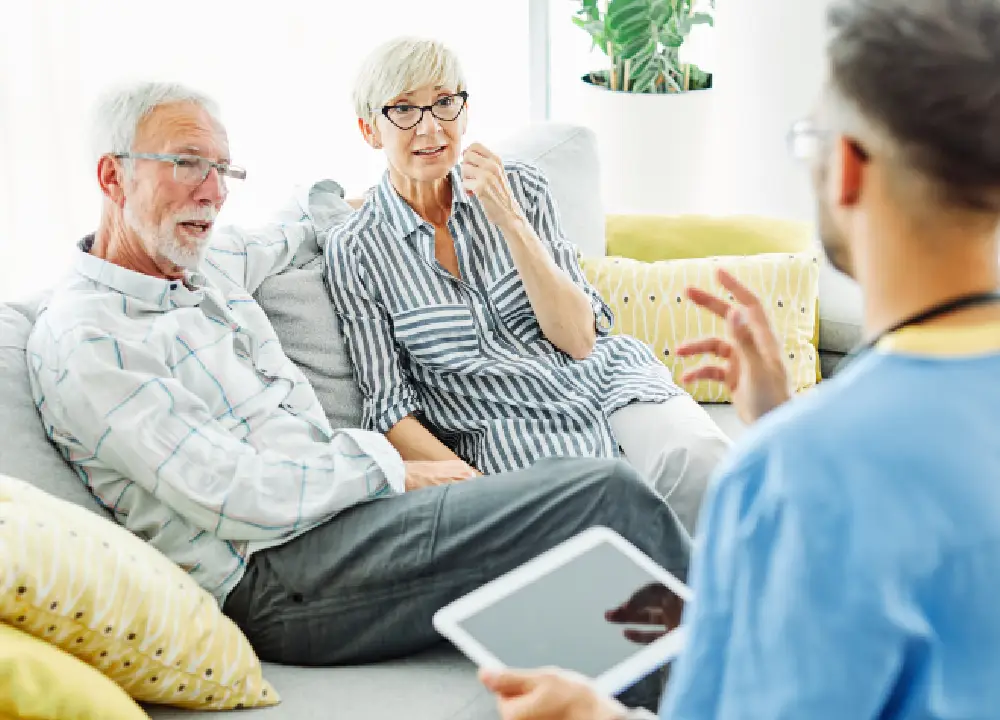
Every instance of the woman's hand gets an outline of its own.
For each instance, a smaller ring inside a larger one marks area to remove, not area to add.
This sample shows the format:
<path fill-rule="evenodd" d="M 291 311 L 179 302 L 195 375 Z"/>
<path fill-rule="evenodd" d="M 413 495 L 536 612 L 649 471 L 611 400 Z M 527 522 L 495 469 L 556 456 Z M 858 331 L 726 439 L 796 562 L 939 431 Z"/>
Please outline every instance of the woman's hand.
<path fill-rule="evenodd" d="M 756 295 L 725 270 L 719 269 L 717 275 L 719 281 L 733 296 L 736 304 L 731 304 L 711 294 L 696 288 L 689 289 L 687 295 L 693 302 L 726 321 L 734 343 L 718 337 L 682 344 L 677 353 L 681 358 L 707 354 L 723 362 L 719 365 L 705 365 L 685 374 L 683 381 L 687 383 L 702 379 L 723 382 L 730 391 L 739 415 L 744 422 L 751 423 L 790 399 L 789 381 L 780 344 Z"/>
<path fill-rule="evenodd" d="M 463 186 L 468 194 L 475 196 L 481 202 L 489 220 L 504 231 L 514 223 L 526 222 L 523 210 L 514 198 L 509 185 L 502 160 L 480 143 L 473 143 L 462 155 L 462 174 Z"/>
<path fill-rule="evenodd" d="M 625 707 L 615 700 L 598 694 L 583 677 L 567 671 L 554 669 L 527 672 L 506 670 L 496 672 L 480 671 L 480 681 L 497 696 L 499 709 L 502 720 L 617 720 L 624 717 L 627 711 Z"/>

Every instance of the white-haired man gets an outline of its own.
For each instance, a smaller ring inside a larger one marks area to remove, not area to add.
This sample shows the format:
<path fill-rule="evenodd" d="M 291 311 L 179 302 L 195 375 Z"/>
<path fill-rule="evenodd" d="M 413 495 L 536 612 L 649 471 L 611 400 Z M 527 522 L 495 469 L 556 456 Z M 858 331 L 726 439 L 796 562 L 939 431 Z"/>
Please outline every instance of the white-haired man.
<path fill-rule="evenodd" d="M 189 571 L 237 623 L 264 660 L 311 665 L 380 659 L 419 650 L 437 641 L 430 617 L 440 606 L 591 525 L 613 526 L 674 572 L 686 574 L 689 538 L 667 506 L 622 462 L 589 460 L 546 461 L 525 472 L 469 480 L 461 462 L 405 462 L 381 434 L 359 430 L 332 431 L 308 382 L 282 351 L 269 321 L 251 296 L 265 278 L 284 269 L 303 242 L 313 241 L 317 230 L 308 198 L 288 221 L 248 234 L 212 226 L 227 196 L 227 183 L 246 175 L 231 162 L 226 134 L 212 101 L 182 86 L 147 83 L 115 92 L 98 106 L 96 174 L 103 194 L 103 210 L 97 231 L 82 241 L 75 271 L 42 309 L 29 342 L 31 381 L 45 429 L 93 492 L 123 524 Z"/>

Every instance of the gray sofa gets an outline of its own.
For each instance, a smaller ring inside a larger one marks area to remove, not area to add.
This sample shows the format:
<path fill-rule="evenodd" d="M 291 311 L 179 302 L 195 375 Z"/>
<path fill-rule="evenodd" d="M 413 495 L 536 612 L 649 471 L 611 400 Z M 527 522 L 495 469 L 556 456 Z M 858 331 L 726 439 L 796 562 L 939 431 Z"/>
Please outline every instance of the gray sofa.
<path fill-rule="evenodd" d="M 336 718 L 450 720 L 497 717 L 491 697 L 478 684 L 472 664 L 445 645 L 412 658 L 370 666 L 317 669 L 265 665 L 265 675 L 281 693 L 284 702 L 273 708 L 239 712 L 263 720 L 302 720 Z M 320 249 L 316 247 L 302 251 L 290 269 L 264 283 L 256 297 L 271 319 L 290 358 L 300 365 L 315 387 L 334 426 L 357 425 L 360 401 L 324 289 Z M 0 306 L 0 473 L 24 479 L 51 493 L 100 513 L 104 513 L 44 435 L 29 391 L 24 348 L 40 297 Z M 573 126 L 545 124 L 526 128 L 495 148 L 500 154 L 536 163 L 548 175 L 565 223 L 567 235 L 578 242 L 583 254 L 604 255 L 604 214 L 600 200 L 595 138 L 588 130 Z M 860 310 L 856 289 L 826 269 L 821 282 L 821 354 L 826 372 L 857 339 Z M 730 405 L 713 405 L 707 409 L 730 436 L 737 437 L 743 428 Z M 151 717 L 159 719 L 192 717 L 192 713 L 165 707 L 148 707 Z"/>

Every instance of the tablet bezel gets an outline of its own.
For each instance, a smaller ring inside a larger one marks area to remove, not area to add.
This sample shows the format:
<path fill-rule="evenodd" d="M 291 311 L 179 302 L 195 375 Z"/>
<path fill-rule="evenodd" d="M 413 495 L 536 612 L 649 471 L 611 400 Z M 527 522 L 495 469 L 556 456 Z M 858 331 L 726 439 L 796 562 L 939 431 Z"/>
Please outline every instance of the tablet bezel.
<path fill-rule="evenodd" d="M 482 644 L 460 626 L 461 622 L 602 543 L 609 543 L 648 572 L 657 580 L 669 588 L 687 604 L 693 595 L 688 587 L 616 532 L 604 526 L 595 526 L 580 533 L 440 609 L 433 617 L 433 624 L 436 630 L 449 640 L 479 667 L 489 669 L 502 669 L 506 666 Z M 637 646 L 636 653 L 592 679 L 595 689 L 608 695 L 616 695 L 677 656 L 683 647 L 685 636 L 683 628 L 678 628 L 648 645 Z"/>

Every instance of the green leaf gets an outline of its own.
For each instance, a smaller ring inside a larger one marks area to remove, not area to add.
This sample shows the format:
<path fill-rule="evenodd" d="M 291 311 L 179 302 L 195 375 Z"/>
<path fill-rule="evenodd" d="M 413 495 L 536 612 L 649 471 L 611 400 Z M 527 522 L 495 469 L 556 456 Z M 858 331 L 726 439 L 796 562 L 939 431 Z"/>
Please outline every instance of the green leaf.
<path fill-rule="evenodd" d="M 690 25 L 696 25 L 705 24 L 714 27 L 714 20 L 713 16 L 707 13 L 695 13 L 690 19 Z"/>

